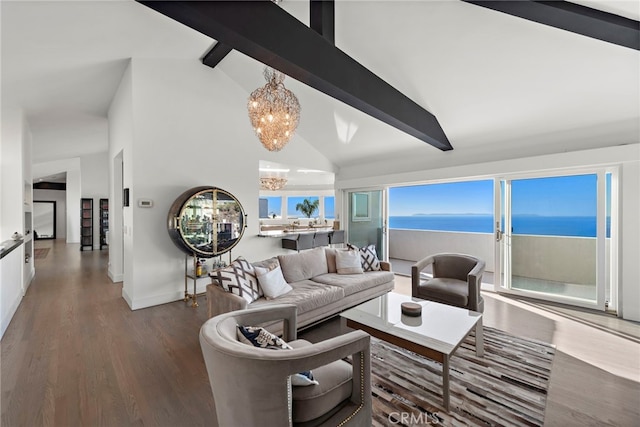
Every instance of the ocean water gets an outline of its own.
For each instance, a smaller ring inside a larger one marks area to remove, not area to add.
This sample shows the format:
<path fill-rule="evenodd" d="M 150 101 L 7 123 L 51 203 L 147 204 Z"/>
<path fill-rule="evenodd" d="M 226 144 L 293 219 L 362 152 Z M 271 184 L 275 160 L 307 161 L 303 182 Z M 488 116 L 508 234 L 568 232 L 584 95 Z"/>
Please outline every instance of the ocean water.
<path fill-rule="evenodd" d="M 513 234 L 562 236 L 585 237 L 596 237 L 596 217 L 582 216 L 553 216 L 517 215 L 512 217 Z M 494 215 L 416 215 L 414 216 L 389 216 L 389 228 L 396 229 L 408 229 L 467 232 L 494 233 Z M 609 237 L 610 221 L 607 217 L 607 237 Z"/>

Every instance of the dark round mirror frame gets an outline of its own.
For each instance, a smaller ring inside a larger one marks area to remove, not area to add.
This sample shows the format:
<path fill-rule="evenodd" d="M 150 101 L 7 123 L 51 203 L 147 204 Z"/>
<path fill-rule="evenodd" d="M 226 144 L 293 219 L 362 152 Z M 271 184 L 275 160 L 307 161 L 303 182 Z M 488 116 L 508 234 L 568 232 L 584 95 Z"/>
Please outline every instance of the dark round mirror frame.
<path fill-rule="evenodd" d="M 216 187 L 206 186 L 199 186 L 185 191 L 174 201 L 169 210 L 167 222 L 167 227 L 170 238 L 176 246 L 188 255 L 204 258 L 210 258 L 219 256 L 229 251 L 236 246 L 242 237 L 247 226 L 246 214 L 241 204 L 235 196 L 225 190 Z M 197 245 L 187 239 L 181 226 L 185 209 L 194 209 L 194 205 L 189 202 L 196 199 L 206 199 L 209 192 L 211 196 L 211 203 L 214 210 L 218 200 L 234 201 L 240 210 L 238 214 L 239 221 L 237 233 L 237 237 L 233 237 L 235 223 L 218 222 L 213 213 L 210 221 L 192 221 L 196 227 L 211 227 L 209 231 L 214 238 L 210 241 L 205 241 Z M 231 231 L 224 230 L 213 233 L 213 230 L 219 230 L 219 224 L 231 224 Z M 225 238 L 222 242 L 218 241 L 218 237 L 222 234 Z M 222 198 L 217 195 L 222 195 Z"/>

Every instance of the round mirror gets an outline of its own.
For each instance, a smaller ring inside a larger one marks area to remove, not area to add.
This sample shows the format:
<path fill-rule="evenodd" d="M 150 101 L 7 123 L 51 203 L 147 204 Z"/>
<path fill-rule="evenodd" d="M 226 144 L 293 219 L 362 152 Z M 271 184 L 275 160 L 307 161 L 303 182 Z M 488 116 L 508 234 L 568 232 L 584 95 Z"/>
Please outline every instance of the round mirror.
<path fill-rule="evenodd" d="M 218 187 L 196 187 L 186 191 L 176 199 L 169 210 L 168 221 L 168 232 L 175 245 L 189 255 L 207 258 L 215 257 L 231 250 L 239 241 L 243 234 L 246 227 L 246 215 L 239 201 L 230 193 Z"/>

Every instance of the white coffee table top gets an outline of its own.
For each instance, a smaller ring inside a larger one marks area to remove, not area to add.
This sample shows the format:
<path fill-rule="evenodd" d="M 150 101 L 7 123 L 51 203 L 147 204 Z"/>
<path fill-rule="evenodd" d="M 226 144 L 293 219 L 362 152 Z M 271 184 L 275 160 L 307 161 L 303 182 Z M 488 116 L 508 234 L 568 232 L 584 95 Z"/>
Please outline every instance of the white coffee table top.
<path fill-rule="evenodd" d="M 340 313 L 342 317 L 375 329 L 446 354 L 451 354 L 482 317 L 481 313 L 430 301 L 426 301 L 397 293 L 391 292 Z M 401 303 L 408 301 L 419 303 L 422 307 L 422 313 L 420 317 L 410 317 L 401 313 Z"/>

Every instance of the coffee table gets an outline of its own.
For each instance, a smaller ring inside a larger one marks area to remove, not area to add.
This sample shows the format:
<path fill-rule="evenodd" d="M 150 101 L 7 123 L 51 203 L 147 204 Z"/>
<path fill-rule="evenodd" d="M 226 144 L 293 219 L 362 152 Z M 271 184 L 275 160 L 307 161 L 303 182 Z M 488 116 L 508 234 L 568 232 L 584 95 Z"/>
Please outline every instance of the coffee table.
<path fill-rule="evenodd" d="M 450 358 L 470 331 L 475 328 L 475 338 L 476 356 L 483 357 L 483 339 L 482 314 L 473 311 L 390 292 L 342 312 L 341 317 L 346 320 L 346 325 L 351 328 L 364 330 L 373 336 L 443 364 L 443 406 L 448 412 L 450 404 L 449 381 L 449 366 Z M 414 302 L 422 305 L 422 314 L 418 317 L 412 317 L 401 314 L 401 302 Z"/>

